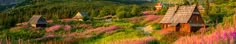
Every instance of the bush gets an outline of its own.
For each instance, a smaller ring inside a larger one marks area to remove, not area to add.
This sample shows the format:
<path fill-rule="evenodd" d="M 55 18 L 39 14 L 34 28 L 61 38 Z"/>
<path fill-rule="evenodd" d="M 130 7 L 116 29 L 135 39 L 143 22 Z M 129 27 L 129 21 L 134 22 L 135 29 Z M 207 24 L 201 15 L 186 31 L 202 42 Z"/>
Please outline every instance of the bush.
<path fill-rule="evenodd" d="M 161 24 L 157 23 L 155 23 L 151 25 L 153 26 L 151 27 L 154 27 L 154 29 L 159 30 L 161 30 Z"/>

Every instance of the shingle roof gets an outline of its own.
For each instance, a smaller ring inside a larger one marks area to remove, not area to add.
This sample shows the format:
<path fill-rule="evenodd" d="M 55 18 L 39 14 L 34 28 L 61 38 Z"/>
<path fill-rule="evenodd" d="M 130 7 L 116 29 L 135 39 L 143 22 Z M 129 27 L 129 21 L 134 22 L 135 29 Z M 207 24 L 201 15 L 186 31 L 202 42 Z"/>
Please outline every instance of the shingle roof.
<path fill-rule="evenodd" d="M 173 23 L 171 24 L 169 25 L 171 26 L 176 26 L 180 23 Z"/>
<path fill-rule="evenodd" d="M 162 20 L 161 19 L 160 23 L 171 23 L 170 19 L 171 21 L 171 19 L 174 15 L 177 9 L 177 6 L 173 7 L 169 7 L 169 8 L 166 13 Z"/>
<path fill-rule="evenodd" d="M 174 8 L 172 8 L 168 9 L 167 13 L 166 14 L 160 23 L 188 23 L 189 20 L 192 15 L 193 12 L 196 7 L 196 5 L 187 5 L 185 6 L 179 6 L 177 10 L 178 11 L 174 10 L 169 10 Z M 176 12 L 172 12 L 175 11 L 176 11 Z M 177 7 L 176 6 L 176 8 L 177 8 Z"/>
<path fill-rule="evenodd" d="M 29 21 L 28 22 L 28 23 L 33 24 L 45 24 L 48 23 L 44 20 L 46 19 L 41 18 L 41 15 L 33 15 Z"/>

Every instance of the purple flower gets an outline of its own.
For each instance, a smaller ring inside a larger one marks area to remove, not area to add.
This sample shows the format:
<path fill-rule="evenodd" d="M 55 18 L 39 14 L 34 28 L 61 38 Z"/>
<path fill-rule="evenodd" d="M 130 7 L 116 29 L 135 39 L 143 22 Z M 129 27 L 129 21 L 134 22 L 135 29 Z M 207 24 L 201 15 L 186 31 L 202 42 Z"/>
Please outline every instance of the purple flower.
<path fill-rule="evenodd" d="M 228 34 L 234 37 L 236 37 L 236 32 L 232 32 L 234 33 L 232 33 Z"/>

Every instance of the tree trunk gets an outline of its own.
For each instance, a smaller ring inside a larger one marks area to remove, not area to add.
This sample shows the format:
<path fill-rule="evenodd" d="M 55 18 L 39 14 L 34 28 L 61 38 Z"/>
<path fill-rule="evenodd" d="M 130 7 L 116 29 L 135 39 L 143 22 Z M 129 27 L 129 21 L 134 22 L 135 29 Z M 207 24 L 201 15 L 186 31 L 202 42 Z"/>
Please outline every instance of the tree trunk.
<path fill-rule="evenodd" d="M 210 5 L 209 4 L 209 0 L 206 0 L 206 15 L 210 14 L 209 13 L 209 9 Z"/>

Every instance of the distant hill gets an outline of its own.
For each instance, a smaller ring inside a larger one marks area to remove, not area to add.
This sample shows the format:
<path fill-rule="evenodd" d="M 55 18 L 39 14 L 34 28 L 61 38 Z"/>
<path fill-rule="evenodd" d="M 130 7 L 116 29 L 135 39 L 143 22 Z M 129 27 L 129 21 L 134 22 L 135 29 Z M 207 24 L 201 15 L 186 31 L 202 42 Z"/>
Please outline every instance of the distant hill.
<path fill-rule="evenodd" d="M 9 10 L 7 9 L 11 8 L 24 1 L 25 0 L 0 0 L 0 12 L 5 10 Z"/>
<path fill-rule="evenodd" d="M 26 0 L 0 0 L 0 5 L 10 5 L 20 3 Z"/>
<path fill-rule="evenodd" d="M 18 2 L 15 0 L 0 0 L 0 4 L 3 5 L 7 5 L 16 4 Z"/>

